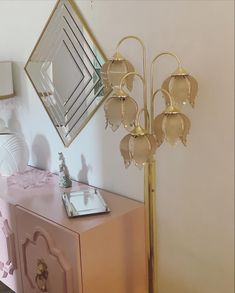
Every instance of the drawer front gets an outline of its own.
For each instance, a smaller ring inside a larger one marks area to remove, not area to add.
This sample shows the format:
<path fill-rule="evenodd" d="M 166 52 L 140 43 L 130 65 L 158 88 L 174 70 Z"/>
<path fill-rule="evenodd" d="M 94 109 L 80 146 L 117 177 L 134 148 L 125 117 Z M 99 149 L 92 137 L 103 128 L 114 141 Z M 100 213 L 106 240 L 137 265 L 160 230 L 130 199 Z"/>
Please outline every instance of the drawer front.
<path fill-rule="evenodd" d="M 11 205 L 0 199 L 0 281 L 5 284 L 13 290 L 17 292 L 21 292 L 20 275 L 19 277 L 20 272 L 17 269 L 17 255 L 16 238 L 14 216 L 14 206 Z"/>
<path fill-rule="evenodd" d="M 23 288 L 24 293 L 44 292 L 53 293 L 82 293 L 81 282 L 80 256 L 79 241 L 79 237 L 77 234 L 43 218 L 25 210 L 19 207 L 16 208 L 17 229 L 20 260 Z"/>

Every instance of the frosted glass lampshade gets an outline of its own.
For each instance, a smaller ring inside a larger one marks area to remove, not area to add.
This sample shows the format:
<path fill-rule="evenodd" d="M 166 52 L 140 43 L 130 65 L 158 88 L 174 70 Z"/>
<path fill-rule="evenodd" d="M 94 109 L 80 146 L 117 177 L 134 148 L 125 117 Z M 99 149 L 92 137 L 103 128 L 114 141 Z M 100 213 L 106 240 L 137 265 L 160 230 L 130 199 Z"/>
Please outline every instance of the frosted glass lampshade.
<path fill-rule="evenodd" d="M 120 151 L 122 156 L 124 160 L 125 167 L 127 168 L 131 165 L 132 160 L 136 166 L 140 169 L 142 168 L 149 159 L 155 153 L 156 147 L 156 140 L 154 136 L 154 135 L 145 132 L 145 131 L 142 127 L 138 126 L 129 134 L 128 134 L 121 140 L 120 145 Z"/>
<path fill-rule="evenodd" d="M 115 53 L 113 57 L 114 58 L 109 60 L 102 66 L 101 73 L 102 79 L 104 84 L 106 88 L 110 88 L 111 87 L 112 89 L 117 88 L 115 89 L 119 88 L 121 80 L 127 73 L 135 71 L 134 67 L 128 60 L 124 59 L 120 53 Z M 125 84 L 129 91 L 131 91 L 133 87 L 133 84 L 134 76 L 130 76 L 125 79 L 124 84 Z"/>
<path fill-rule="evenodd" d="M 5 99 L 13 97 L 14 95 L 13 81 L 12 74 L 12 64 L 11 62 L 1 61 L 0 64 L 0 99 Z"/>
<path fill-rule="evenodd" d="M 119 127 L 122 123 L 126 129 L 130 130 L 133 126 L 136 119 L 136 117 L 138 110 L 138 106 L 136 102 L 136 101 L 123 91 L 120 90 L 115 92 L 114 93 L 110 98 L 106 100 L 104 107 L 106 119 L 106 128 L 109 124 L 114 132 L 115 131 L 116 131 Z"/>
<path fill-rule="evenodd" d="M 197 95 L 198 91 L 198 84 L 195 78 L 190 75 L 182 68 L 178 68 L 172 75 L 163 82 L 162 87 L 162 88 L 170 93 L 174 101 L 174 104 L 179 108 L 183 108 L 181 107 L 189 102 L 192 107 L 194 107 L 195 103 L 195 99 Z M 167 98 L 164 94 L 164 96 L 166 100 L 166 104 L 169 105 L 169 101 L 167 101 Z"/>
<path fill-rule="evenodd" d="M 187 138 L 190 128 L 190 121 L 188 117 L 174 108 L 171 109 L 173 110 L 167 110 L 160 114 L 154 119 L 154 123 L 153 126 L 156 139 L 158 148 L 162 143 L 163 143 L 164 139 L 172 145 L 175 145 L 178 141 L 179 139 L 186 147 Z"/>

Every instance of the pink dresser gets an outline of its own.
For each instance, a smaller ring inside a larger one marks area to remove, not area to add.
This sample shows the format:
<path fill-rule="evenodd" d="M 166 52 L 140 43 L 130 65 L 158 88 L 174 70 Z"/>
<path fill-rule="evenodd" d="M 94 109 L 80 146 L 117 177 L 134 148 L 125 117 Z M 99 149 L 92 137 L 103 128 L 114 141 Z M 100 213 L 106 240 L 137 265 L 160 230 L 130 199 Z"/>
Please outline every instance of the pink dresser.
<path fill-rule="evenodd" d="M 111 213 L 68 219 L 61 197 L 63 190 L 58 187 L 57 176 L 53 175 L 46 177 L 47 172 L 31 169 L 24 178 L 14 176 L 7 178 L 0 177 L 0 281 L 4 283 L 17 293 L 34 293 L 38 292 L 61 293 L 147 293 L 145 241 L 144 208 L 143 204 L 102 190 L 100 192 L 112 211 Z M 85 185 L 74 182 L 71 190 L 84 190 Z M 31 183 L 27 184 L 29 178 Z"/>

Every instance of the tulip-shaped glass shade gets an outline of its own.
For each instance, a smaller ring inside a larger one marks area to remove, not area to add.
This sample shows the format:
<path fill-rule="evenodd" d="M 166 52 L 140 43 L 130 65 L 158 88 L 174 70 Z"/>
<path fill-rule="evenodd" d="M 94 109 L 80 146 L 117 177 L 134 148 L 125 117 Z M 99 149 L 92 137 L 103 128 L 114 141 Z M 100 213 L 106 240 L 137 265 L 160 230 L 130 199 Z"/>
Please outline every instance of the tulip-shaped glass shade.
<path fill-rule="evenodd" d="M 174 100 L 174 104 L 178 107 L 180 108 L 188 102 L 190 103 L 192 107 L 194 107 L 195 101 L 198 91 L 198 84 L 196 80 L 186 72 L 183 68 L 179 67 L 171 76 L 164 81 L 161 88 L 169 92 Z M 166 100 L 166 104 L 169 105 L 169 102 L 166 95 L 164 95 L 164 96 Z"/>
<path fill-rule="evenodd" d="M 114 88 L 118 88 L 120 84 L 121 80 L 127 73 L 135 71 L 133 65 L 128 61 L 122 57 L 120 53 L 115 53 L 113 57 L 113 59 L 107 61 L 102 67 L 101 71 L 101 75 L 104 85 L 106 89 Z M 124 84 L 127 88 L 131 91 L 133 87 L 133 82 L 134 76 L 129 76 L 131 77 L 126 78 Z"/>
<path fill-rule="evenodd" d="M 120 151 L 122 156 L 124 160 L 124 163 L 126 168 L 130 166 L 131 162 L 133 161 L 136 166 L 141 169 L 145 163 L 149 160 L 152 155 L 154 155 L 156 148 L 156 141 L 154 135 L 149 134 L 145 132 L 145 131 L 142 127 L 138 126 L 134 128 L 134 129 L 131 133 L 127 135 L 121 140 L 120 145 Z"/>
<path fill-rule="evenodd" d="M 180 112 L 175 107 L 169 106 L 166 110 L 166 111 L 157 116 L 154 120 L 154 124 L 153 126 L 156 139 L 158 148 L 162 143 L 163 143 L 164 139 L 172 145 L 175 145 L 178 141 L 179 139 L 186 147 L 186 139 L 189 132 L 190 126 L 190 121 L 188 117 Z"/>
<path fill-rule="evenodd" d="M 112 97 L 108 98 L 105 103 L 104 106 L 105 113 L 106 119 L 106 128 L 110 125 L 113 131 L 117 130 L 122 123 L 124 125 L 123 126 L 129 130 L 133 128 L 136 117 L 138 110 L 138 106 L 135 100 L 122 90 L 118 89 L 120 90 L 115 91 Z"/>

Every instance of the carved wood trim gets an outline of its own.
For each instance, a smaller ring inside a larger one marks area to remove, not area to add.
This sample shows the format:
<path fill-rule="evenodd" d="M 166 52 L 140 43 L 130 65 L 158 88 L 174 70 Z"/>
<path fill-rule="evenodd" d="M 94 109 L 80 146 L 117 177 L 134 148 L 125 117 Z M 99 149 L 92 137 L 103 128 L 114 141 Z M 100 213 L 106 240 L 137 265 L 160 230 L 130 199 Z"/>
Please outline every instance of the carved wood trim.
<path fill-rule="evenodd" d="M 37 246 L 37 242 L 40 236 L 44 239 L 49 254 L 55 257 L 65 276 L 65 281 L 66 291 L 63 293 L 71 293 L 73 292 L 72 273 L 72 269 L 64 257 L 61 250 L 57 249 L 55 245 L 54 241 L 50 234 L 47 231 L 40 227 L 36 227 L 34 232 L 33 235 L 29 235 L 27 232 L 27 236 L 24 242 L 22 241 L 23 264 L 24 268 L 24 272 L 27 279 L 32 289 L 36 289 L 37 287 L 35 283 L 35 280 L 31 280 L 31 279 L 28 273 L 26 254 L 27 246 L 31 244 L 32 245 Z M 50 273 L 49 271 L 49 275 L 50 277 Z"/>
<path fill-rule="evenodd" d="M 2 271 L 2 278 L 7 278 L 8 275 L 13 275 L 14 270 L 16 270 L 17 266 L 16 254 L 15 245 L 15 237 L 13 232 L 9 225 L 8 221 L 5 217 L 4 219 L 0 210 L 0 230 L 4 235 L 6 240 L 6 244 L 8 255 L 8 260 L 4 263 L 5 262 L 0 262 L 0 271 Z"/>

